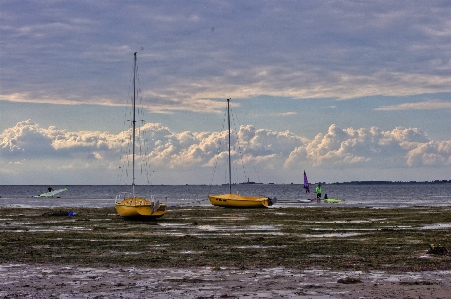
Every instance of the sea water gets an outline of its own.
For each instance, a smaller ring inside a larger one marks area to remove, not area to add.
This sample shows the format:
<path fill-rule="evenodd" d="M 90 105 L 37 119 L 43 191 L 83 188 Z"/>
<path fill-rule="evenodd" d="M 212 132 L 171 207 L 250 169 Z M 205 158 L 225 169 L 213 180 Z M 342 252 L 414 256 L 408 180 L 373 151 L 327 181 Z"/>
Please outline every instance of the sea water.
<path fill-rule="evenodd" d="M 314 193 L 306 194 L 302 185 L 296 184 L 238 184 L 232 186 L 232 192 L 244 195 L 267 196 L 271 198 L 277 197 L 278 201 L 272 208 L 287 207 L 333 206 L 340 207 L 371 207 L 376 208 L 395 207 L 430 206 L 451 206 L 451 183 L 420 183 L 416 184 L 376 184 L 362 185 L 340 184 L 322 184 L 323 197 L 326 193 L 329 198 L 338 198 L 344 201 L 337 204 L 330 204 L 323 201 L 318 202 L 314 200 L 309 203 L 302 202 L 308 199 L 317 198 Z M 108 185 L 78 185 L 50 186 L 55 190 L 62 188 L 68 189 L 54 197 L 35 197 L 47 191 L 48 186 L 32 185 L 1 185 L 0 190 L 0 207 L 110 207 L 114 206 L 116 195 L 123 191 L 132 192 L 132 186 Z M 162 203 L 166 203 L 169 207 L 186 206 L 212 206 L 208 200 L 208 194 L 220 194 L 229 192 L 229 186 L 213 185 L 160 185 L 156 186 L 135 186 L 135 194 L 146 198 L 153 197 Z M 310 190 L 314 190 L 314 184 Z"/>

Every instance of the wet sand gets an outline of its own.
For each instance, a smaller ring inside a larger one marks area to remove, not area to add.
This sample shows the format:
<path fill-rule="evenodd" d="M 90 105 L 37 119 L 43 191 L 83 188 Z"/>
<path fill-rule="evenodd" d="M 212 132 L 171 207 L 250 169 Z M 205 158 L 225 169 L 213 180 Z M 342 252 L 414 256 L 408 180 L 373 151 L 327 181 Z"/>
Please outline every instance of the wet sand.
<path fill-rule="evenodd" d="M 187 208 L 171 209 L 159 221 L 125 220 L 115 214 L 114 208 L 78 208 L 74 217 L 67 216 L 67 211 L 46 208 L 38 209 L 0 208 L 0 298 L 237 298 L 450 298 L 451 280 L 451 258 L 447 250 L 450 246 L 451 213 L 449 208 L 364 209 L 352 208 L 284 208 L 260 210 L 235 210 L 215 208 Z M 430 252 L 431 244 L 440 244 L 446 251 Z"/>
<path fill-rule="evenodd" d="M 282 268 L 258 269 L 213 269 L 209 267 L 188 269 L 180 268 L 150 268 L 128 267 L 99 268 L 53 265 L 2 264 L 0 268 L 0 298 L 149 298 L 317 298 L 449 298 L 451 287 L 451 271 L 437 271 L 416 273 L 390 274 L 378 270 L 367 273 L 352 271 L 299 270 Z"/>

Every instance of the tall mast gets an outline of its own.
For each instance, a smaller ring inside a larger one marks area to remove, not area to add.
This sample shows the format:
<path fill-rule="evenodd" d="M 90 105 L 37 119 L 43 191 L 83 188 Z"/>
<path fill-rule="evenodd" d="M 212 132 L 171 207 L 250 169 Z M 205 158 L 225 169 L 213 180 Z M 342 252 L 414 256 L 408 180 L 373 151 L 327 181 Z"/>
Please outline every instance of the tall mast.
<path fill-rule="evenodd" d="M 229 170 L 229 194 L 231 194 L 231 140 L 230 121 L 230 99 L 227 99 L 227 106 L 228 124 L 228 144 Z"/>
<path fill-rule="evenodd" d="M 136 120 L 135 110 L 136 100 L 136 81 L 137 65 L 136 67 L 137 61 L 137 52 L 135 52 L 134 55 L 134 64 L 133 85 L 133 105 L 132 103 L 133 108 L 132 131 L 133 135 L 132 156 L 132 185 L 133 199 L 135 196 L 135 140 Z"/>

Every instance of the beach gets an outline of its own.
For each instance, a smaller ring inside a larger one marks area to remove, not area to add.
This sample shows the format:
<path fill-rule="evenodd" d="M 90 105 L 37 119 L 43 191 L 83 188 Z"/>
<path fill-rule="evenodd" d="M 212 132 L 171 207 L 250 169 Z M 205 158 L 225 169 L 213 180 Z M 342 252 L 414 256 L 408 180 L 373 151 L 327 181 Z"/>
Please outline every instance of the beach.
<path fill-rule="evenodd" d="M 450 243 L 451 211 L 449 207 L 417 207 L 397 209 L 343 208 L 336 205 L 324 207 L 305 207 L 256 210 L 240 210 L 211 207 L 187 207 L 170 209 L 163 218 L 156 221 L 126 220 L 118 216 L 113 208 L 76 208 L 74 216 L 68 216 L 71 210 L 58 208 L 1 208 L 1 234 L 0 295 L 4 298 L 250 298 L 448 298 L 448 291 L 451 287 L 451 260 L 448 250 Z"/>
<path fill-rule="evenodd" d="M 2 283 L 0 294 L 2 298 L 199 298 L 345 298 L 448 298 L 451 287 L 450 271 L 410 272 L 399 274 L 392 274 L 380 271 L 363 272 L 354 271 L 303 270 L 280 268 L 258 269 L 214 269 L 210 267 L 194 268 L 152 268 L 130 267 L 86 267 L 63 265 L 34 265 L 20 264 L 8 265 L 2 264 L 0 268 L 0 276 Z"/>

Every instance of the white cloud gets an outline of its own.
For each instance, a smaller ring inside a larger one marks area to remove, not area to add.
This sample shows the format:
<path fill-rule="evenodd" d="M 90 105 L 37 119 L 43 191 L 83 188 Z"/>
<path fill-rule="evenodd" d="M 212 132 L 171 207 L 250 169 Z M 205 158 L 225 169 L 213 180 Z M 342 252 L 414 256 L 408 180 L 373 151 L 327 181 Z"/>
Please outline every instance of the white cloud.
<path fill-rule="evenodd" d="M 119 137 L 105 133 L 84 131 L 78 132 L 67 132 L 52 126 L 47 129 L 41 128 L 29 119 L 18 123 L 13 127 L 5 130 L 1 135 L 0 151 L 1 155 L 13 160 L 19 159 L 20 160 L 25 159 L 36 160 L 48 158 L 61 158 L 94 159 L 97 157 L 103 156 L 102 152 L 108 154 L 112 147 L 117 146 Z"/>
<path fill-rule="evenodd" d="M 439 161 L 444 165 L 449 165 L 451 154 L 449 147 L 449 141 L 439 142 L 433 142 L 434 146 L 430 146 L 431 141 L 427 138 L 426 134 L 418 129 L 397 127 L 391 131 L 383 131 L 375 127 L 368 129 L 363 128 L 356 130 L 351 128 L 342 129 L 332 124 L 327 134 L 318 134 L 312 141 L 301 147 L 294 149 L 285 163 L 285 167 L 296 167 L 308 164 L 318 167 L 334 168 L 338 167 L 345 168 L 359 167 L 378 168 L 386 168 L 414 166 L 427 166 L 438 165 Z"/>
<path fill-rule="evenodd" d="M 241 127 L 238 133 L 238 142 L 233 144 L 232 156 L 236 168 L 257 169 L 269 182 L 275 177 L 290 177 L 301 169 L 320 169 L 339 170 L 351 172 L 354 168 L 365 169 L 376 176 L 379 170 L 419 167 L 449 168 L 451 164 L 451 141 L 434 141 L 429 139 L 425 133 L 416 128 L 397 127 L 389 131 L 384 131 L 376 127 L 355 129 L 351 128 L 344 129 L 332 124 L 326 133 L 319 134 L 311 140 L 288 131 L 276 132 L 247 125 Z M 50 173 L 54 175 L 59 173 L 61 179 L 69 170 L 73 177 L 81 179 L 85 172 L 85 178 L 90 178 L 90 183 L 114 183 L 120 165 L 123 172 L 130 162 L 129 139 L 130 130 L 115 134 L 92 131 L 66 132 L 55 127 L 41 128 L 30 120 L 18 123 L 0 134 L 0 154 L 2 163 L 0 178 L 5 182 L 7 177 L 22 177 L 23 172 L 27 172 L 26 178 L 33 175 L 43 178 Z M 147 168 L 164 174 L 174 182 L 205 183 L 207 173 L 211 173 L 214 166 L 225 168 L 227 164 L 227 149 L 226 132 L 186 132 L 175 133 L 160 124 L 148 123 L 141 128 L 138 151 L 145 154 L 145 158 L 138 159 L 138 163 L 147 163 Z M 119 161 L 121 154 L 124 161 Z M 98 176 L 99 171 L 105 175 Z M 186 177 L 187 172 L 192 176 Z"/>
<path fill-rule="evenodd" d="M 417 146 L 409 151 L 406 155 L 407 163 L 410 167 L 423 166 L 447 166 L 451 165 L 451 141 L 443 141 L 439 142 L 429 141 L 431 142 L 417 144 Z"/>
<path fill-rule="evenodd" d="M 287 116 L 296 115 L 299 113 L 295 112 L 286 112 L 282 113 L 278 113 L 275 115 L 280 116 Z"/>
<path fill-rule="evenodd" d="M 384 106 L 374 109 L 377 110 L 387 111 L 408 110 L 430 110 L 447 109 L 451 109 L 451 101 L 431 100 L 427 101 L 412 103 L 405 103 L 397 105 L 394 105 Z"/>

